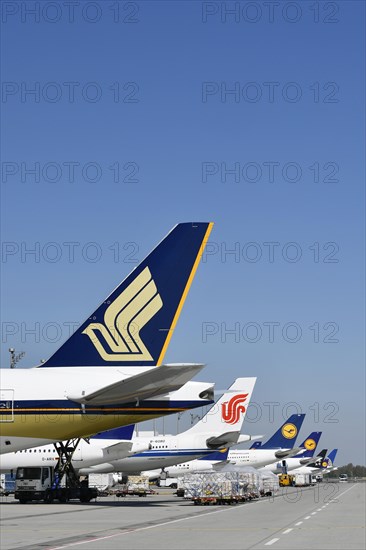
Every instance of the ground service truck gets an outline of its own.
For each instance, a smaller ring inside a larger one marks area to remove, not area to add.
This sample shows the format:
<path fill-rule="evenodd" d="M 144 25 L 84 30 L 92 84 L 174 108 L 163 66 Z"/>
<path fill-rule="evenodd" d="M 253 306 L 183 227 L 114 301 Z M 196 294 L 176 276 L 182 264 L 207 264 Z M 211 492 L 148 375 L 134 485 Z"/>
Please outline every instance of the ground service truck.
<path fill-rule="evenodd" d="M 79 482 L 78 486 L 69 487 L 61 484 L 53 467 L 48 466 L 42 467 L 18 467 L 16 472 L 15 491 L 14 497 L 21 503 L 37 500 L 51 503 L 54 499 L 60 502 L 65 502 L 76 499 L 82 502 L 88 502 L 92 499 L 97 497 L 98 493 L 97 488 L 89 487 L 87 480 Z"/>

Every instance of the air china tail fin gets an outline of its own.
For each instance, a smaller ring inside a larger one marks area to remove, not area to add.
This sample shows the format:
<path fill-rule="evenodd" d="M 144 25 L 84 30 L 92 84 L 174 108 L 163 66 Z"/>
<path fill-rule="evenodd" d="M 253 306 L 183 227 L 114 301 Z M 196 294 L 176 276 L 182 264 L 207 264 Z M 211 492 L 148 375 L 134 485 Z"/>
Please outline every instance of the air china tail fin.
<path fill-rule="evenodd" d="M 200 421 L 191 428 L 185 432 L 185 435 L 194 435 L 202 433 L 208 433 L 213 435 L 206 440 L 207 446 L 213 449 L 236 443 L 238 440 L 240 432 L 253 391 L 256 380 L 255 376 L 248 378 L 238 378 Z"/>
<path fill-rule="evenodd" d="M 294 414 L 282 425 L 268 441 L 264 443 L 258 442 L 254 442 L 250 449 L 274 449 L 278 448 L 293 449 L 296 439 L 298 433 L 304 420 L 305 414 Z"/>
<path fill-rule="evenodd" d="M 168 345 L 193 279 L 205 245 L 209 237 L 213 223 L 179 223 L 171 231 L 156 247 L 101 304 L 63 345 L 43 364 L 38 368 L 53 367 L 86 366 L 141 366 L 148 367 L 161 365 Z"/>
<path fill-rule="evenodd" d="M 313 457 L 322 433 L 323 432 L 312 432 L 303 442 L 300 446 L 300 447 L 305 450 L 295 456 L 297 458 L 309 458 Z"/>

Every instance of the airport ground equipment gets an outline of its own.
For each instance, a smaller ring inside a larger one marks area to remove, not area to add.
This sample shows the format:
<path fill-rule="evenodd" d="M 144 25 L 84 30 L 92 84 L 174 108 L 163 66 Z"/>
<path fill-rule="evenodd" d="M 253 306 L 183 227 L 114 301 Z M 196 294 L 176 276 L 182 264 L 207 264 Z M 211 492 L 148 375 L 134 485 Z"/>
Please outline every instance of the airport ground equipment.
<path fill-rule="evenodd" d="M 260 487 L 259 474 L 256 472 L 247 472 L 231 471 L 229 472 L 214 472 L 190 474 L 186 475 L 181 479 L 179 489 L 184 488 L 184 498 L 192 500 L 195 505 L 224 504 L 235 504 L 260 497 Z"/>
<path fill-rule="evenodd" d="M 88 502 L 99 495 L 96 487 L 89 487 L 88 479 L 81 480 L 77 474 L 72 464 L 72 456 L 81 439 L 73 439 L 66 442 L 58 442 L 54 444 L 59 457 L 55 467 L 50 466 L 34 467 L 18 467 L 16 472 L 15 493 L 15 497 L 20 503 L 24 503 L 28 501 L 41 500 L 48 503 L 58 500 L 61 502 L 78 499 L 82 502 Z"/>
<path fill-rule="evenodd" d="M 309 486 L 313 484 L 314 484 L 312 477 L 313 477 L 311 473 L 307 473 L 297 473 L 293 475 L 293 486 L 299 487 L 304 486 Z"/>
<path fill-rule="evenodd" d="M 294 481 L 294 477 L 293 475 L 285 474 L 281 474 L 277 477 L 279 477 L 279 485 L 282 487 L 288 486 L 292 486 Z"/>
<path fill-rule="evenodd" d="M 279 481 L 278 476 L 270 472 L 268 472 L 260 475 L 260 492 L 261 496 L 275 496 L 279 491 Z"/>
<path fill-rule="evenodd" d="M 7 496 L 13 493 L 14 493 L 15 485 L 15 481 L 11 474 L 0 474 L 0 496 Z"/>
<path fill-rule="evenodd" d="M 138 475 L 127 476 L 126 483 L 121 486 L 121 488 L 116 491 L 115 494 L 118 497 L 123 497 L 131 495 L 135 495 L 141 497 L 145 497 L 149 494 L 156 492 L 150 489 L 149 478 L 146 476 Z"/>

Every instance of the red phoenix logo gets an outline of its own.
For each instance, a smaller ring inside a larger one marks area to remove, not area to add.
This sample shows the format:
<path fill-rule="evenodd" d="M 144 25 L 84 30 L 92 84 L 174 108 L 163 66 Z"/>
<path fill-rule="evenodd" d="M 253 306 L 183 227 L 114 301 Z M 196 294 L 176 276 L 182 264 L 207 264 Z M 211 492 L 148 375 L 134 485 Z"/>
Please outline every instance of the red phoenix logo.
<path fill-rule="evenodd" d="M 221 408 L 222 406 L 222 417 L 225 422 L 229 424 L 235 424 L 240 420 L 240 415 L 246 411 L 245 405 L 243 404 L 246 400 L 248 396 L 248 392 L 247 394 L 239 394 L 234 396 L 227 402 L 222 403 Z"/>

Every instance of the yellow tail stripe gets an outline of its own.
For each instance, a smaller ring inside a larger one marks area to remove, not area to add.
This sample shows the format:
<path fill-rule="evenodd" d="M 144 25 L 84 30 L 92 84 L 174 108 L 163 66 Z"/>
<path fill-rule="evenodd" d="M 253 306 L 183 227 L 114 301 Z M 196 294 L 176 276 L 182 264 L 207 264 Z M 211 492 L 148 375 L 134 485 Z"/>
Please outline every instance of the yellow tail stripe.
<path fill-rule="evenodd" d="M 182 296 L 178 306 L 170 328 L 168 331 L 167 337 L 157 362 L 157 366 L 161 365 L 165 355 L 168 346 L 173 333 L 177 322 L 191 285 L 197 269 L 205 247 L 208 240 L 214 224 L 210 222 L 207 229 L 195 261 Z"/>

